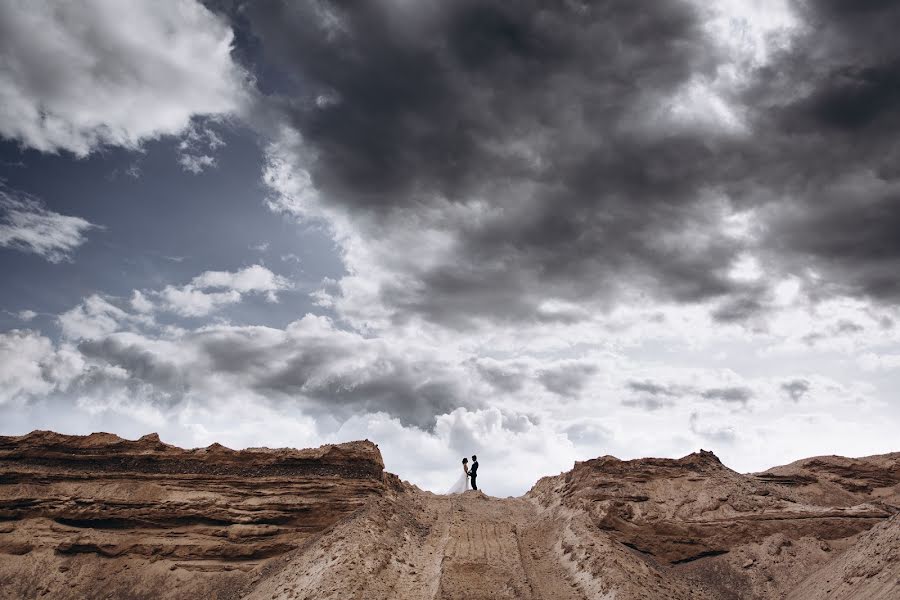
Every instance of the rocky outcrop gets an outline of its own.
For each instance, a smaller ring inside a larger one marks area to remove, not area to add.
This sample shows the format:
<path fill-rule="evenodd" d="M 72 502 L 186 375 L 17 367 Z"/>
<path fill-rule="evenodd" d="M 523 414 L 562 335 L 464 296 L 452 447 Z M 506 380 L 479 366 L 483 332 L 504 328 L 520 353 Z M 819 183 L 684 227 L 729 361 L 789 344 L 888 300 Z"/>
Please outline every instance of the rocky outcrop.
<path fill-rule="evenodd" d="M 297 547 L 366 504 L 369 499 L 397 492 L 400 481 L 386 472 L 378 447 L 368 441 L 331 445 L 309 450 L 267 449 L 231 450 L 217 444 L 189 451 L 162 443 L 155 434 L 131 442 L 106 433 L 72 437 L 39 430 L 25 436 L 0 438 L 0 598 L 26 598 L 51 593 L 53 598 L 86 597 L 84 586 L 109 585 L 116 598 L 160 597 L 159 589 L 169 589 L 178 581 L 198 597 L 219 597 L 250 582 L 245 575 Z M 22 576 L 39 570 L 40 577 Z M 202 574 L 185 578 L 185 573 Z"/>
<path fill-rule="evenodd" d="M 754 475 L 758 481 L 781 484 L 790 488 L 807 503 L 823 506 L 851 506 L 864 502 L 878 502 L 900 509 L 900 453 L 856 458 L 849 458 L 838 456 L 822 456 L 804 459 Z"/>
<path fill-rule="evenodd" d="M 214 598 L 218 599 L 415 600 L 517 600 L 614 598 L 618 600 L 753 600 L 884 599 L 900 597 L 899 454 L 861 458 L 817 457 L 755 474 L 743 475 L 725 467 L 713 453 L 702 451 L 677 459 L 622 460 L 609 456 L 577 463 L 570 472 L 541 479 L 524 498 L 495 499 L 478 492 L 445 497 L 422 491 L 386 472 L 378 448 L 367 441 L 304 450 L 263 448 L 235 451 L 216 445 L 187 451 L 163 443 L 153 434 L 132 442 L 105 433 L 82 437 L 36 432 L 22 437 L 0 437 L 0 600 L 29 598 L 88 599 Z"/>
<path fill-rule="evenodd" d="M 528 495 L 547 505 L 558 503 L 587 512 L 598 529 L 607 532 L 626 546 L 668 564 L 683 564 L 701 558 L 728 553 L 735 545 L 759 541 L 773 534 L 789 532 L 794 538 L 814 534 L 824 539 L 836 539 L 851 536 L 890 516 L 893 512 L 885 506 L 863 503 L 852 506 L 824 506 L 805 503 L 802 495 L 788 487 L 740 474 L 727 468 L 710 452 L 701 452 L 678 459 L 643 459 L 627 461 L 606 457 L 579 463 L 565 475 L 541 480 Z"/>
<path fill-rule="evenodd" d="M 861 533 L 888 519 L 899 510 L 885 499 L 895 498 L 899 488 L 893 474 L 900 465 L 900 455 L 854 459 L 833 458 L 827 462 L 817 458 L 758 475 L 744 475 L 726 468 L 712 452 L 701 451 L 678 459 L 645 459 L 622 461 L 609 456 L 578 463 L 571 472 L 540 480 L 527 496 L 549 511 L 579 517 L 581 538 L 600 535 L 607 536 L 643 559 L 646 565 L 669 578 L 686 578 L 710 590 L 714 597 L 741 599 L 781 597 L 822 564 L 854 544 Z"/>

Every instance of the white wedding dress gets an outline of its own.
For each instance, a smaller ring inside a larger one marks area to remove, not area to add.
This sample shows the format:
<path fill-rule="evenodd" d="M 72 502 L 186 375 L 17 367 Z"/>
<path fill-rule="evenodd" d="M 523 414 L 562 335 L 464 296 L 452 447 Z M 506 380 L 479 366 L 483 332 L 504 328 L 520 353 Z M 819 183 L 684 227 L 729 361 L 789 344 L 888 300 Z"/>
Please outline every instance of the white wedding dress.
<path fill-rule="evenodd" d="M 448 495 L 453 494 L 460 494 L 464 492 L 469 488 L 468 476 L 464 471 L 460 477 L 457 481 L 447 492 Z"/>

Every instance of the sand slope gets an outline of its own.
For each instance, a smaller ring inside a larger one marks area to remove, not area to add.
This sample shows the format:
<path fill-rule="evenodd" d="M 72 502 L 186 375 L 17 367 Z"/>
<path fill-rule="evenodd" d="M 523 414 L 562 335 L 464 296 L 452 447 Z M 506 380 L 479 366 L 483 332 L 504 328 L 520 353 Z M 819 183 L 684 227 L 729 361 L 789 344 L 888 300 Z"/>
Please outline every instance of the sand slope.
<path fill-rule="evenodd" d="M 813 600 L 818 599 L 841 600 L 893 600 L 900 597 L 900 517 L 896 516 L 887 521 L 879 524 L 860 537 L 856 544 L 814 573 L 787 596 L 789 600 Z"/>
<path fill-rule="evenodd" d="M 712 453 L 703 451 L 678 459 L 619 460 L 609 456 L 579 463 L 569 472 L 541 479 L 524 498 L 495 499 L 478 492 L 443 497 L 422 491 L 386 472 L 377 445 L 364 441 L 306 450 L 230 450 L 217 445 L 188 451 L 163 444 L 153 435 L 132 442 L 106 434 L 78 437 L 37 431 L 27 436 L 0 438 L 0 599 L 38 598 L 397 599 L 616 599 L 750 600 L 883 599 L 900 597 L 900 454 L 861 458 L 817 457 L 755 474 L 739 474 L 725 467 Z"/>

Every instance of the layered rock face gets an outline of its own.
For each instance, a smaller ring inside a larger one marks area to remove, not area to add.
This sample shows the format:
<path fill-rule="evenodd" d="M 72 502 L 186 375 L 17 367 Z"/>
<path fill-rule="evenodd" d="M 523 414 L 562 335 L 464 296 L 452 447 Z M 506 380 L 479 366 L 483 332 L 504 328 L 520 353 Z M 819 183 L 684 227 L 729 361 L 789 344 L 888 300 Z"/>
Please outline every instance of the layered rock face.
<path fill-rule="evenodd" d="M 112 435 L 66 436 L 48 432 L 36 432 L 22 437 L 0 437 L 0 598 L 83 598 L 238 597 L 258 570 L 284 553 L 303 546 L 312 537 L 364 505 L 371 498 L 390 494 L 400 483 L 387 473 L 376 445 L 365 441 L 307 450 L 230 450 L 218 445 L 188 451 L 162 443 L 155 434 L 130 442 Z"/>
<path fill-rule="evenodd" d="M 618 600 L 886 600 L 900 597 L 900 453 L 866 458 L 816 457 L 755 474 L 737 474 L 704 450 L 679 459 L 620 460 L 608 456 L 579 463 L 569 472 L 540 480 L 524 498 L 498 499 L 475 491 L 446 497 L 422 491 L 386 472 L 376 445 L 365 441 L 306 450 L 229 450 L 219 445 L 188 451 L 164 444 L 154 435 L 130 442 L 105 433 L 82 437 L 36 432 L 22 437 L 0 437 L 0 600 L 26 598 L 95 599 L 203 598 L 261 600 L 551 600 L 613 599 Z M 480 484 L 489 489 L 491 462 L 485 459 Z"/>
<path fill-rule="evenodd" d="M 823 506 L 852 506 L 863 502 L 884 503 L 894 506 L 900 506 L 900 452 L 854 459 L 838 456 L 823 456 L 804 459 L 757 474 L 756 478 L 761 481 L 780 484 L 792 489 L 808 503 Z"/>
<path fill-rule="evenodd" d="M 597 561 L 605 559 L 594 544 L 582 542 L 599 536 L 611 539 L 632 552 L 623 565 L 639 557 L 645 566 L 670 581 L 693 582 L 697 594 L 705 593 L 714 598 L 784 598 L 805 578 L 855 543 L 868 544 L 860 534 L 900 513 L 900 454 L 856 459 L 817 457 L 758 474 L 743 475 L 726 468 L 712 453 L 703 451 L 678 459 L 646 459 L 623 461 L 608 456 L 576 464 L 572 472 L 540 480 L 527 496 L 566 520 L 573 532 L 573 551 L 584 571 L 598 572 Z"/>

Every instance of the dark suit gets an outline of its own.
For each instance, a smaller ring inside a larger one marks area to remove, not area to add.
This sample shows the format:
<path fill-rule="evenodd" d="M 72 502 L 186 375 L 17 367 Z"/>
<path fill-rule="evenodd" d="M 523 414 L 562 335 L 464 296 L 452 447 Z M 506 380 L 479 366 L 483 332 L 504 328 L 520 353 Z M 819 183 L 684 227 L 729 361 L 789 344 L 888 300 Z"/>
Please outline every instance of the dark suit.
<path fill-rule="evenodd" d="M 477 490 L 476 479 L 477 476 L 478 462 L 474 461 L 470 469 L 470 477 L 471 485 L 473 490 Z"/>

